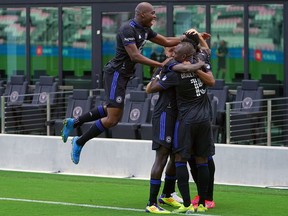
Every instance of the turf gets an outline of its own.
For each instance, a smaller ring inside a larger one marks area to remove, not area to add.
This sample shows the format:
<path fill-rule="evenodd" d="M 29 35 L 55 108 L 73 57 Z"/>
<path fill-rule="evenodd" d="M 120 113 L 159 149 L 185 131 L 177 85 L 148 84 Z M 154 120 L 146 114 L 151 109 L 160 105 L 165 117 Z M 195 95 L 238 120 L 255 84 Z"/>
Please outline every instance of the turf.
<path fill-rule="evenodd" d="M 94 177 L 54 174 L 33 173 L 9 171 L 0 171 L 0 209 L 1 215 L 12 216 L 37 216 L 44 215 L 78 216 L 101 215 L 106 216 L 148 215 L 144 211 L 147 201 L 149 193 L 149 181 L 145 180 L 125 179 Z M 286 206 L 288 194 L 288 190 L 235 186 L 215 185 L 215 193 L 214 197 L 216 204 L 216 208 L 208 211 L 204 215 L 240 216 L 278 215 L 287 215 L 287 211 L 288 207 Z M 195 185 L 191 182 L 191 195 L 195 195 Z M 12 198 L 16 200 L 6 200 L 3 198 Z M 71 204 L 83 204 L 75 207 Z M 165 206 L 166 209 L 171 210 L 173 209 Z M 108 209 L 108 208 L 119 207 L 116 209 Z M 44 203 L 39 201 L 45 201 Z"/>

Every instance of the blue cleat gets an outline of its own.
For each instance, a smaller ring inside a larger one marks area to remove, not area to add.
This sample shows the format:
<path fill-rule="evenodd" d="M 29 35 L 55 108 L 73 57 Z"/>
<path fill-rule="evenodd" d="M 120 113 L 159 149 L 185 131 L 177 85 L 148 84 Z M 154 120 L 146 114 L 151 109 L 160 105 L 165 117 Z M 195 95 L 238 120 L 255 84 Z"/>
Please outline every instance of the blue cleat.
<path fill-rule="evenodd" d="M 69 135 L 74 129 L 73 124 L 74 126 L 74 119 L 72 118 L 68 118 L 64 120 L 63 123 L 63 127 L 61 131 L 61 136 L 64 143 L 66 143 L 67 140 Z"/>
<path fill-rule="evenodd" d="M 81 146 L 76 143 L 79 137 L 78 136 L 74 136 L 76 137 L 73 137 L 71 144 L 72 144 L 71 156 L 71 160 L 72 160 L 74 164 L 78 164 L 80 159 L 81 149 L 82 151 L 83 146 Z"/>

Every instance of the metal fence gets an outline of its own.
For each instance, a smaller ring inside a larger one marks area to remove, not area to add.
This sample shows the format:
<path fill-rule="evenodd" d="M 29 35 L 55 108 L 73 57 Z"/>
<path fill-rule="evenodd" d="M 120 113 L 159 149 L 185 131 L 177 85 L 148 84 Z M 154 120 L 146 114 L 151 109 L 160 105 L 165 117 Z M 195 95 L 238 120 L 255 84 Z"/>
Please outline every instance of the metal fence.
<path fill-rule="evenodd" d="M 288 98 L 274 98 L 274 99 L 234 102 L 226 103 L 226 131 L 225 135 L 227 144 L 239 144 L 277 146 L 288 146 Z M 17 95 L 18 99 L 22 97 L 22 102 L 12 101 L 15 99 L 13 95 L 7 96 L 1 96 L 1 133 L 16 134 L 52 135 L 55 135 L 53 129 L 53 122 L 57 120 L 61 121 L 65 118 L 68 100 L 68 97 L 74 92 L 70 91 L 60 91 L 62 92 L 47 93 L 46 95 L 40 94 L 33 94 Z M 95 95 L 95 90 L 91 90 L 89 95 Z M 35 101 L 36 97 L 39 101 Z"/>
<path fill-rule="evenodd" d="M 48 135 L 53 135 L 51 132 L 51 126 L 50 121 L 57 119 L 64 119 L 65 117 L 68 96 L 72 94 L 72 91 L 65 91 L 61 92 L 33 94 L 17 95 L 17 101 L 14 97 L 12 93 L 10 96 L 1 96 L 1 133 L 18 134 L 25 134 Z M 19 100 L 20 97 L 23 100 Z"/>
<path fill-rule="evenodd" d="M 279 146 L 288 146 L 288 98 L 273 98 L 275 99 L 255 100 L 246 100 L 239 102 L 232 102 L 226 103 L 226 144 L 252 144 L 256 145 Z"/>

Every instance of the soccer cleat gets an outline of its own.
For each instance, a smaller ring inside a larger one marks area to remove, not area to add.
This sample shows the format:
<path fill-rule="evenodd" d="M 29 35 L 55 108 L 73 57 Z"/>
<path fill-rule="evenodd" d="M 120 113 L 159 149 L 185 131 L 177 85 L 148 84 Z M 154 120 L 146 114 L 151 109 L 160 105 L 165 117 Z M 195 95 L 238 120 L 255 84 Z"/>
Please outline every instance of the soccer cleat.
<path fill-rule="evenodd" d="M 205 200 L 205 207 L 208 209 L 216 207 L 215 206 L 215 202 L 212 200 L 213 201 L 207 200 Z"/>
<path fill-rule="evenodd" d="M 199 195 L 197 195 L 191 200 L 191 204 L 196 205 L 198 204 L 199 200 Z"/>
<path fill-rule="evenodd" d="M 170 197 L 167 198 L 163 195 L 161 195 L 158 200 L 160 204 L 166 204 L 176 208 L 181 206 L 181 203 L 177 202 L 174 198 Z"/>
<path fill-rule="evenodd" d="M 171 212 L 162 208 L 156 204 L 154 204 L 150 206 L 147 205 L 145 210 L 147 213 L 162 214 L 170 214 Z"/>
<path fill-rule="evenodd" d="M 72 144 L 71 156 L 71 160 L 72 160 L 74 164 L 78 164 L 80 159 L 80 154 L 83 147 L 84 146 L 80 146 L 76 143 L 78 139 L 78 136 L 75 136 L 72 140 L 71 144 Z"/>
<path fill-rule="evenodd" d="M 209 209 L 208 208 L 204 206 L 202 204 L 198 205 L 198 206 L 196 210 L 198 212 L 205 212 Z"/>
<path fill-rule="evenodd" d="M 171 193 L 172 198 L 177 201 L 177 202 L 182 204 L 183 203 L 183 199 L 177 195 L 177 192 L 172 192 L 174 193 Z"/>
<path fill-rule="evenodd" d="M 74 119 L 72 118 L 66 118 L 63 122 L 63 127 L 61 131 L 61 136 L 64 143 L 66 143 L 67 140 L 69 135 L 74 129 L 73 124 L 74 126 Z"/>
<path fill-rule="evenodd" d="M 192 204 L 189 205 L 191 206 L 185 207 L 182 203 L 181 206 L 177 209 L 174 210 L 173 213 L 185 213 L 187 214 L 195 212 L 194 208 Z"/>

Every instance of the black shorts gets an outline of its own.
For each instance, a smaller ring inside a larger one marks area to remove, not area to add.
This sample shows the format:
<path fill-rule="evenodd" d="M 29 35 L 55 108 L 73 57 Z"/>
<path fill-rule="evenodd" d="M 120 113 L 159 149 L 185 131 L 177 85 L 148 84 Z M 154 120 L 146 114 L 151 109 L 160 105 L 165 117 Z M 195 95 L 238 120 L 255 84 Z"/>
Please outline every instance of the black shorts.
<path fill-rule="evenodd" d="M 212 133 L 211 123 L 207 120 L 206 122 L 190 124 L 186 124 L 183 122 L 177 122 L 175 127 L 175 131 L 173 147 L 173 153 L 179 153 L 183 159 L 189 159 L 192 155 L 202 157 L 208 157 L 215 153 L 214 145 Z"/>
<path fill-rule="evenodd" d="M 103 70 L 104 74 L 105 86 L 105 90 L 107 102 L 107 107 L 122 108 L 124 107 L 124 103 L 125 95 L 127 84 L 130 79 L 130 77 L 126 77 L 121 74 L 120 71 L 116 71 L 112 66 L 111 68 L 111 64 L 106 64 Z"/>
<path fill-rule="evenodd" d="M 169 149 L 172 149 L 173 140 L 174 135 L 174 131 L 176 119 L 176 115 L 172 115 L 166 112 L 162 112 L 160 117 L 158 118 L 153 118 L 152 121 L 153 140 L 152 144 L 152 148 L 153 150 L 157 150 L 160 146 L 163 146 Z"/>

